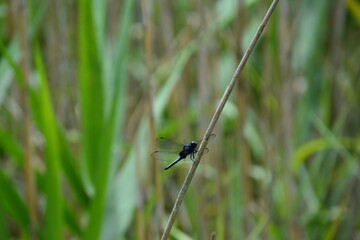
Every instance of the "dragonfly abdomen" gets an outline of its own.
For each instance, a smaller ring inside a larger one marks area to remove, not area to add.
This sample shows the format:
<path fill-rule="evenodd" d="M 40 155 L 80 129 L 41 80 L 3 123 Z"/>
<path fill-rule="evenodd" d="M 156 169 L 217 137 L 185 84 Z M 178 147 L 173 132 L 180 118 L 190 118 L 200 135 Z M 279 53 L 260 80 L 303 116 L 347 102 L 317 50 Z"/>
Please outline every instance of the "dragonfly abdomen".
<path fill-rule="evenodd" d="M 170 168 L 177 163 L 183 159 L 185 159 L 186 155 L 185 157 L 182 157 L 180 154 L 181 154 L 180 152 L 179 157 L 177 159 L 167 166 L 166 165 L 165 170 L 169 169 Z"/>

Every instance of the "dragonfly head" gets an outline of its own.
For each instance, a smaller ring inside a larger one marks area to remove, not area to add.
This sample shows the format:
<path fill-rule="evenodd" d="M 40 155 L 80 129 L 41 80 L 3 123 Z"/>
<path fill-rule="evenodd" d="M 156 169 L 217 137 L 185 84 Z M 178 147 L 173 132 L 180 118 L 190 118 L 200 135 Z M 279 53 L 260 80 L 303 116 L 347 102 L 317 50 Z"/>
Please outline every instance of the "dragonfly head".
<path fill-rule="evenodd" d="M 194 149 L 196 147 L 198 143 L 196 141 L 192 141 L 191 144 L 191 145 Z"/>

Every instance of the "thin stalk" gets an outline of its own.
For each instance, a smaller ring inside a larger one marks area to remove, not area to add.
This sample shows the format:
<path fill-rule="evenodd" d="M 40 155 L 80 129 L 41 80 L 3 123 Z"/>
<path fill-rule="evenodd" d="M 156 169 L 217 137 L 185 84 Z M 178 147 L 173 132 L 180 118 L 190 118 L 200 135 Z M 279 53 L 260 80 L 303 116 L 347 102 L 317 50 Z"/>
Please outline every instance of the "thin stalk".
<path fill-rule="evenodd" d="M 143 21 L 144 40 L 143 43 L 145 52 L 147 72 L 149 77 L 146 80 L 146 87 L 150 90 L 146 92 L 149 94 L 146 97 L 147 101 L 146 108 L 146 112 L 148 116 L 149 131 L 150 139 L 156 139 L 156 126 L 154 114 L 154 87 L 153 74 L 154 70 L 153 65 L 154 54 L 153 43 L 153 0 L 142 0 L 141 5 Z M 158 239 L 162 231 L 160 227 L 164 221 L 164 206 L 162 185 L 162 181 L 157 159 L 152 159 L 149 174 L 147 184 L 148 184 L 147 188 L 151 188 L 152 183 L 155 183 L 155 190 L 157 198 L 155 209 L 156 221 L 150 222 L 148 224 L 150 229 L 148 229 L 149 232 L 153 231 L 153 238 Z M 150 143 L 150 149 L 154 149 L 156 145 L 155 140 Z"/>
<path fill-rule="evenodd" d="M 31 161 L 31 152 L 30 129 L 29 106 L 28 99 L 29 65 L 29 42 L 27 28 L 28 17 L 27 12 L 27 5 L 25 0 L 20 0 L 18 3 L 19 34 L 20 42 L 21 54 L 21 58 L 20 65 L 22 73 L 22 90 L 21 99 L 20 99 L 23 111 L 23 120 L 24 142 L 24 171 L 25 187 L 26 197 L 28 204 L 28 208 L 31 221 L 30 232 L 33 239 L 36 238 L 35 234 L 37 221 L 36 192 L 32 162 Z"/>
<path fill-rule="evenodd" d="M 145 231 L 145 226 L 144 219 L 145 221 L 144 212 L 144 201 L 145 203 L 144 185 L 141 176 L 141 172 L 140 155 L 139 151 L 136 151 L 136 156 L 135 160 L 136 169 L 135 173 L 138 180 L 137 188 L 138 196 L 136 216 L 137 216 L 136 220 L 136 224 L 137 234 L 138 239 L 146 239 L 145 236 L 146 236 Z"/>
<path fill-rule="evenodd" d="M 170 216 L 167 224 L 164 231 L 161 239 L 164 240 L 168 239 L 171 229 L 174 223 L 179 209 L 184 198 L 186 192 L 189 186 L 197 168 L 200 162 L 201 158 L 208 143 L 208 140 L 217 122 L 228 99 L 233 89 L 235 84 L 238 80 L 241 72 L 245 65 L 255 46 L 257 42 L 276 6 L 279 0 L 274 0 L 270 6 L 266 14 L 258 28 L 251 42 L 239 64 L 228 86 L 225 91 L 215 112 L 205 133 L 203 140 L 200 145 L 196 158 L 185 179 L 174 205 Z"/>

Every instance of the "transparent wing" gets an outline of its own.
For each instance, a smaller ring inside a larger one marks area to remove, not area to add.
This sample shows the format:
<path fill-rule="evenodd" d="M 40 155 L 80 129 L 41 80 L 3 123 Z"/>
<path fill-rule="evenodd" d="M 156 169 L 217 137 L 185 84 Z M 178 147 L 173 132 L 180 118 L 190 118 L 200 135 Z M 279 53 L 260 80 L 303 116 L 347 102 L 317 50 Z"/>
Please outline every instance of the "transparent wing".
<path fill-rule="evenodd" d="M 212 141 L 216 136 L 215 134 L 211 134 L 209 138 L 208 142 Z M 200 146 L 200 144 L 203 140 L 202 139 L 198 141 L 197 140 L 198 144 L 196 150 L 197 148 L 197 151 Z M 205 154 L 209 152 L 209 150 L 207 147 L 204 151 L 204 155 Z"/>
<path fill-rule="evenodd" d="M 216 136 L 215 134 L 211 134 L 209 138 L 208 142 L 212 141 Z M 204 140 L 202 139 L 201 139 L 197 141 L 199 143 L 198 146 L 201 145 L 199 144 Z"/>
<path fill-rule="evenodd" d="M 164 163 L 168 164 L 174 161 L 178 158 L 179 154 L 183 149 L 184 145 L 176 142 L 170 139 L 164 138 L 165 137 L 161 137 L 157 139 L 157 141 L 160 150 L 156 151 L 151 154 L 151 157 L 159 160 Z M 216 136 L 215 134 L 211 134 L 209 138 L 209 142 L 215 138 Z M 204 155 L 208 153 L 210 149 L 206 148 L 204 151 Z M 191 161 L 189 155 L 187 158 L 182 161 Z M 200 141 L 196 141 L 199 143 L 203 140 L 198 140 Z M 201 144 L 198 144 L 197 148 L 196 151 L 200 145 Z"/>
<path fill-rule="evenodd" d="M 156 151 L 151 154 L 151 157 L 161 161 L 167 163 L 174 161 L 179 155 L 179 152 L 181 151 Z"/>
<path fill-rule="evenodd" d="M 157 144 L 158 142 L 159 148 L 160 150 L 175 151 L 178 153 L 183 149 L 184 145 L 176 142 L 172 140 L 162 137 L 161 137 L 157 139 Z"/>
<path fill-rule="evenodd" d="M 215 134 L 211 134 L 209 138 L 208 142 L 210 142 L 217 136 Z M 201 139 L 201 141 L 202 141 L 202 140 Z"/>
<path fill-rule="evenodd" d="M 176 151 L 180 152 L 183 149 L 184 145 L 176 142 L 170 139 L 162 137 L 161 137 L 157 139 L 157 143 L 158 143 L 160 151 L 161 150 Z M 208 141 L 212 141 L 216 136 L 215 134 L 211 134 Z M 198 146 L 199 146 L 202 140 L 195 141 L 199 143 Z"/>
<path fill-rule="evenodd" d="M 208 142 L 212 141 L 216 136 L 216 134 L 211 134 L 209 138 Z"/>
<path fill-rule="evenodd" d="M 215 134 L 211 134 L 209 138 L 208 142 L 212 141 L 216 136 Z M 205 148 L 204 153 L 203 152 L 204 156 L 208 154 L 209 152 L 209 148 Z M 204 163 L 203 159 L 200 163 L 201 164 L 209 164 L 209 163 L 205 161 Z M 197 147 L 196 150 L 199 150 L 197 149 L 201 146 L 200 145 L 199 143 Z M 198 141 L 200 143 L 202 140 Z"/>

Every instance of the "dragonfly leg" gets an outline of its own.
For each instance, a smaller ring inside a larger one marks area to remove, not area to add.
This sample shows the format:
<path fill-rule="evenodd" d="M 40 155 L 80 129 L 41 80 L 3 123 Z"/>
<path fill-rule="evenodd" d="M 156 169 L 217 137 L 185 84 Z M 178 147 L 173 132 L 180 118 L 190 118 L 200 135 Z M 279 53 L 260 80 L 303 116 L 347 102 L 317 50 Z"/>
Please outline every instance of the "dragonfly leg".
<path fill-rule="evenodd" d="M 195 155 L 197 152 L 197 150 L 195 150 L 191 153 L 190 158 L 193 162 L 195 159 Z"/>

